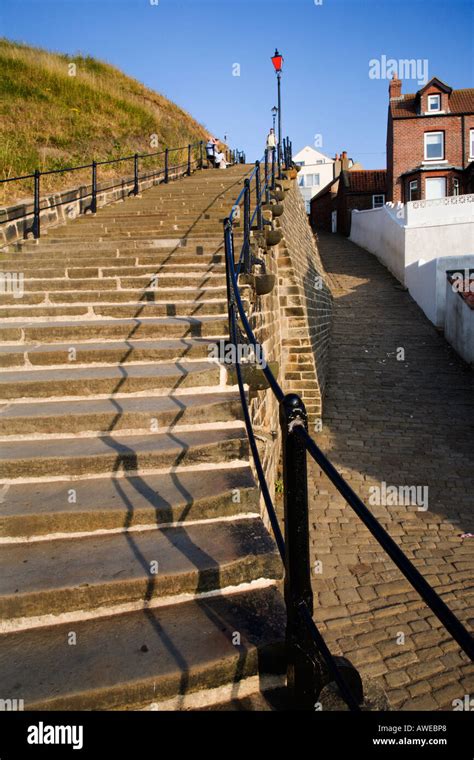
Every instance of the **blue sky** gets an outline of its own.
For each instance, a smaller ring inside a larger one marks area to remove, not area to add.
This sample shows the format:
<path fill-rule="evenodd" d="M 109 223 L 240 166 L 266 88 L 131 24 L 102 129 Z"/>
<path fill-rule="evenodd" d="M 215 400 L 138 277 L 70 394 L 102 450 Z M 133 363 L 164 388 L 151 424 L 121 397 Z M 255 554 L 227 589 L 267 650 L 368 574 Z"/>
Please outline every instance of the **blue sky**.
<path fill-rule="evenodd" d="M 369 61 L 386 58 L 427 60 L 429 77 L 436 75 L 455 88 L 474 86 L 473 42 L 474 34 L 473 2 L 467 0 L 157 0 L 103 0 L 4 0 L 0 13 L 0 35 L 61 52 L 90 54 L 109 62 L 180 104 L 219 138 L 227 134 L 230 145 L 245 149 L 249 160 L 260 157 L 266 132 L 271 124 L 271 109 L 276 99 L 276 83 L 270 59 L 276 45 L 286 58 L 282 83 L 283 105 L 283 131 L 292 137 L 294 150 L 321 139 L 323 152 L 331 155 L 344 149 L 367 168 L 384 168 L 388 79 L 369 78 Z M 413 92 L 420 88 L 416 80 L 403 81 L 403 92 Z M 240 64 L 240 76 L 233 76 L 234 64 Z"/>

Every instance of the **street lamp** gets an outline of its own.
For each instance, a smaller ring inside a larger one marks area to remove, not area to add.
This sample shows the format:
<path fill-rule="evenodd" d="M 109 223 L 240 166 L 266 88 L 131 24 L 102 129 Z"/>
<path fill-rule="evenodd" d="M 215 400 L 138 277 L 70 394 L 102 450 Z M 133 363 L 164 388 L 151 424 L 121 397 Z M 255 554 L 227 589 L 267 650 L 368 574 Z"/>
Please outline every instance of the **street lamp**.
<path fill-rule="evenodd" d="M 271 59 L 277 76 L 278 104 L 278 138 L 277 149 L 278 157 L 279 175 L 281 172 L 281 77 L 283 61 L 283 57 L 276 48 L 275 52 Z"/>
<path fill-rule="evenodd" d="M 278 113 L 278 109 L 275 105 L 271 110 L 272 111 L 273 119 L 273 129 L 275 132 L 275 128 L 276 114 Z"/>

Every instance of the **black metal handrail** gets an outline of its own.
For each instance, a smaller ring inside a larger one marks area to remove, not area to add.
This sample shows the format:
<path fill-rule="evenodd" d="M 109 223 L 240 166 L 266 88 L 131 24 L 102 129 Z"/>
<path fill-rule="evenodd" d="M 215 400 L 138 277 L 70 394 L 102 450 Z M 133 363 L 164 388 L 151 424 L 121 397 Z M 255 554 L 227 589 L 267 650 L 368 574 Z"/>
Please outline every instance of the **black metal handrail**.
<path fill-rule="evenodd" d="M 265 150 L 263 183 L 260 176 L 261 161 L 256 162 L 224 223 L 224 234 L 230 343 L 236 348 L 244 341 L 253 348 L 269 387 L 279 404 L 282 439 L 285 518 L 285 537 L 283 537 L 258 451 L 241 370 L 241 351 L 235 350 L 235 367 L 245 425 L 259 484 L 280 555 L 285 566 L 285 598 L 288 619 L 287 628 L 288 679 L 298 707 L 314 709 L 314 701 L 329 674 L 338 686 L 342 696 L 351 710 L 358 710 L 362 697 L 362 687 L 359 675 L 347 661 L 341 662 L 331 654 L 312 617 L 313 605 L 309 559 L 309 538 L 306 460 L 308 454 L 314 459 L 394 563 L 470 659 L 474 661 L 474 641 L 469 632 L 420 573 L 320 449 L 308 433 L 306 409 L 302 400 L 297 394 L 285 394 L 264 358 L 263 348 L 256 338 L 246 314 L 238 283 L 239 274 L 250 274 L 255 265 L 265 266 L 262 261 L 254 258 L 251 252 L 251 232 L 263 232 L 262 203 L 268 203 L 275 188 L 275 148 L 272 148 L 272 172 L 269 176 L 269 151 Z M 239 258 L 235 261 L 233 232 L 234 218 L 241 215 L 241 205 L 244 213 L 243 240 Z M 282 152 L 286 170 L 292 166 L 291 141 L 285 139 Z M 254 182 L 255 208 L 251 214 L 251 187 Z M 326 678 L 322 672 L 322 665 L 326 666 Z M 277 171 L 281 177 L 281 165 Z"/>
<path fill-rule="evenodd" d="M 0 220 L 0 224 L 4 224 L 31 216 L 33 217 L 31 226 L 24 230 L 23 234 L 26 239 L 30 233 L 36 238 L 41 237 L 41 211 L 50 210 L 71 203 L 71 199 L 62 200 L 50 205 L 41 207 L 41 198 L 40 181 L 41 177 L 52 175 L 91 169 L 91 191 L 76 200 L 82 202 L 90 197 L 90 203 L 82 209 L 85 214 L 88 210 L 94 214 L 97 210 L 97 197 L 100 192 L 105 192 L 120 186 L 123 182 L 123 178 L 108 187 L 98 189 L 97 180 L 97 168 L 101 166 L 112 165 L 127 161 L 133 161 L 133 186 L 128 195 L 139 195 L 139 182 L 163 174 L 163 182 L 168 183 L 171 174 L 181 168 L 186 168 L 186 174 L 190 175 L 193 169 L 198 168 L 202 169 L 204 164 L 204 140 L 195 143 L 150 153 L 138 153 L 113 159 L 100 161 L 93 161 L 88 164 L 41 171 L 37 168 L 34 173 L 15 177 L 0 179 L 0 185 L 15 181 L 34 180 L 34 189 L 33 210 L 24 212 L 12 218 L 5 218 Z M 164 156 L 164 165 L 145 175 L 140 174 L 139 160 L 152 158 L 158 156 Z M 227 161 L 232 164 L 245 159 L 243 152 L 229 149 L 225 151 Z M 170 154 L 179 153 L 186 150 L 185 162 L 176 164 L 170 165 L 169 158 Z M 216 148 L 213 144 L 213 152 L 215 156 Z M 193 160 L 192 155 L 193 149 L 195 154 Z"/>

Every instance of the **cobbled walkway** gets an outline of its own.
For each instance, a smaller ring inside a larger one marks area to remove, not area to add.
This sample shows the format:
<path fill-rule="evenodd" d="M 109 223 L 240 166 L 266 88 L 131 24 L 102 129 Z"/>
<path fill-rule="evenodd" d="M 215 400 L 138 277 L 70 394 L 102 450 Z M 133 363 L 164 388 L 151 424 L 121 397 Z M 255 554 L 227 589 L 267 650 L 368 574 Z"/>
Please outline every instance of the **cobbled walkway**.
<path fill-rule="evenodd" d="M 334 327 L 322 432 L 317 435 L 318 443 L 408 556 L 464 624 L 472 623 L 474 539 L 462 535 L 474 531 L 474 376 L 395 279 L 371 254 L 338 235 L 320 234 L 319 247 L 334 297 Z M 315 599 L 315 617 L 334 652 L 349 657 L 365 676 L 374 678 L 385 687 L 392 709 L 453 710 L 453 700 L 474 697 L 474 669 L 462 652 L 318 468 L 314 467 L 310 521 Z M 421 486 L 416 504 L 372 504 L 378 494 L 371 487 L 382 488 L 383 481 L 388 486 Z"/>

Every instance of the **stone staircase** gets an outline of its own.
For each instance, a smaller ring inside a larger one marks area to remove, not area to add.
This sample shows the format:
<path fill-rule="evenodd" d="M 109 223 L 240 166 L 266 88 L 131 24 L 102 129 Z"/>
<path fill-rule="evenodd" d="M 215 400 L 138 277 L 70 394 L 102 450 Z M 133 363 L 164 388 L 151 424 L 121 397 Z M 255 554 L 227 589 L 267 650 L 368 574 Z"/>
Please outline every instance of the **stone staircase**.
<path fill-rule="evenodd" d="M 44 234 L 39 242 L 25 241 L 1 252 L 1 271 L 24 273 L 24 295 L 1 294 L 0 517 L 0 698 L 23 699 L 26 709 L 190 709 L 220 702 L 282 682 L 285 612 L 279 589 L 282 569 L 273 541 L 260 519 L 258 493 L 249 464 L 249 451 L 237 390 L 226 383 L 226 371 L 209 356 L 209 345 L 226 336 L 226 293 L 221 221 L 231 207 L 249 167 L 236 166 L 224 171 L 207 170 L 104 208 Z"/>

